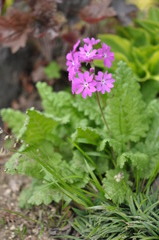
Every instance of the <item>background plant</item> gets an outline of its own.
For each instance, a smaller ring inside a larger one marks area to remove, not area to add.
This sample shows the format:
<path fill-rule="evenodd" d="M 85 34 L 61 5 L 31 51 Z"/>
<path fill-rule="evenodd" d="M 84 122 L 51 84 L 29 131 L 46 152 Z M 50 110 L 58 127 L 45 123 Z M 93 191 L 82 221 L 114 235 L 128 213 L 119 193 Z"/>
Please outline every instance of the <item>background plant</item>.
<path fill-rule="evenodd" d="M 145 101 L 150 101 L 156 96 L 159 91 L 159 68 L 158 64 L 159 60 L 159 41 L 158 37 L 159 21 L 159 9 L 154 7 L 149 10 L 146 19 L 140 18 L 136 19 L 133 26 L 117 27 L 117 35 L 109 34 L 100 34 L 99 37 L 101 40 L 111 46 L 112 50 L 115 54 L 115 63 L 113 64 L 112 71 L 116 69 L 116 65 L 121 59 L 127 63 L 133 70 L 135 74 L 139 77 L 139 81 L 144 83 L 141 84 L 144 97 Z M 103 69 L 103 64 L 98 60 L 95 64 Z"/>

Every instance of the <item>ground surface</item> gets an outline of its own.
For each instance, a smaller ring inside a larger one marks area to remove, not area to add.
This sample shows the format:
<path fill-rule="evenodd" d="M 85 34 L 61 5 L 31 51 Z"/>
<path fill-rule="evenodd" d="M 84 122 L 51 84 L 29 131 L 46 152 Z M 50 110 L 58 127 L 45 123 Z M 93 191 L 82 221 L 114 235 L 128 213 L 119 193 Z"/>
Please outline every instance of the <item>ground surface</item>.
<path fill-rule="evenodd" d="M 72 214 L 68 209 L 67 214 L 63 219 L 64 213 L 61 212 L 59 215 L 59 209 L 55 208 L 54 204 L 47 206 L 42 206 L 34 207 L 30 209 L 20 209 L 18 206 L 18 197 L 22 188 L 29 183 L 30 179 L 23 176 L 10 175 L 4 172 L 4 165 L 8 157 L 2 155 L 0 158 L 0 240 L 11 240 L 9 239 L 18 240 L 53 240 L 55 236 L 63 234 L 73 235 L 71 225 L 67 223 L 67 219 L 72 219 Z M 60 239 L 65 240 L 65 237 Z"/>

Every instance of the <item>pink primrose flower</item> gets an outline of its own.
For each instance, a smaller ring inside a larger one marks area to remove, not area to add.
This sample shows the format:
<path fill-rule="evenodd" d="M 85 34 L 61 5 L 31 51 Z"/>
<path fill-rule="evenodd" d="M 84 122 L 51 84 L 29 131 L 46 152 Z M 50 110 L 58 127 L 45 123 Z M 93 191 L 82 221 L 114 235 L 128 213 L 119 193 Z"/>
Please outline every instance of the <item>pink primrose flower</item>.
<path fill-rule="evenodd" d="M 79 59 L 79 56 L 77 52 L 74 53 L 73 51 L 69 53 L 66 56 L 67 62 L 66 60 L 67 70 L 69 73 L 69 80 L 72 81 L 72 79 L 76 74 L 79 70 L 81 66 Z"/>
<path fill-rule="evenodd" d="M 112 74 L 111 73 L 107 73 L 107 72 L 104 73 L 100 71 L 99 70 L 98 75 L 95 76 L 95 78 L 97 82 L 96 88 L 99 93 L 100 91 L 103 95 L 106 92 L 110 92 L 111 90 L 112 87 L 113 89 L 114 85 L 112 84 L 116 81 L 112 78 Z"/>
<path fill-rule="evenodd" d="M 79 40 L 74 44 L 73 48 L 73 52 L 77 52 L 76 51 L 80 43 L 80 40 Z"/>
<path fill-rule="evenodd" d="M 112 66 L 112 61 L 114 61 L 114 53 L 110 51 L 111 48 L 107 45 L 104 43 L 102 44 L 102 48 L 98 49 L 98 53 L 97 58 L 99 59 L 103 59 L 104 61 L 104 65 L 109 68 Z"/>
<path fill-rule="evenodd" d="M 79 53 L 79 59 L 83 62 L 88 62 L 92 61 L 95 57 L 97 52 L 97 50 L 92 48 L 92 46 L 90 45 L 85 44 L 84 47 L 80 47 L 79 50 L 80 50 Z"/>
<path fill-rule="evenodd" d="M 110 89 L 114 87 L 113 83 L 116 81 L 112 78 L 112 74 L 107 72 L 103 73 L 104 72 L 99 71 L 97 75 L 95 75 L 96 70 L 93 64 L 93 60 L 97 59 L 101 59 L 104 60 L 104 65 L 109 68 L 112 64 L 112 62 L 114 59 L 114 54 L 111 50 L 109 46 L 104 43 L 102 44 L 101 48 L 97 49 L 94 49 L 94 45 L 98 44 L 100 41 L 99 39 L 91 38 L 87 38 L 83 39 L 84 44 L 83 47 L 79 47 L 80 43 L 80 41 L 76 41 L 78 42 L 73 46 L 73 50 L 66 55 L 66 62 L 69 80 L 72 82 L 72 93 L 75 94 L 81 94 L 84 99 L 88 96 L 92 96 L 93 91 L 94 92 L 101 92 L 103 95 L 105 92 L 109 92 L 112 90 Z M 89 70 L 84 70 L 87 68 Z M 84 65 L 85 62 L 85 67 Z"/>
<path fill-rule="evenodd" d="M 95 89 L 96 83 L 93 78 L 93 75 L 89 75 L 91 74 L 87 71 L 83 73 L 78 73 L 78 78 L 74 78 L 74 80 L 72 82 L 72 92 L 77 94 L 81 94 L 83 98 L 86 98 L 88 96 L 92 96 L 92 93 L 96 91 L 96 87 Z"/>
<path fill-rule="evenodd" d="M 97 40 L 94 38 L 85 38 L 84 37 L 83 42 L 89 45 L 95 45 L 99 43 L 100 41 L 98 38 Z"/>

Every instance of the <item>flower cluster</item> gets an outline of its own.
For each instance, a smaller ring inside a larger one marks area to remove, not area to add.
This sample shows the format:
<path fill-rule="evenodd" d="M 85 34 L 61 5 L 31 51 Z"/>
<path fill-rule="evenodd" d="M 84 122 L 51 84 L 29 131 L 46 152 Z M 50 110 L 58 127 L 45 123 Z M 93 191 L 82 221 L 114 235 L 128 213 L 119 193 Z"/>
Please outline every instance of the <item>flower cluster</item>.
<path fill-rule="evenodd" d="M 68 74 L 69 79 L 72 83 L 72 93 L 75 94 L 81 94 L 84 99 L 88 96 L 92 96 L 93 91 L 94 92 L 100 92 L 103 94 L 106 92 L 110 92 L 113 87 L 113 84 L 115 80 L 112 78 L 112 74 L 107 72 L 107 71 L 104 73 L 100 71 L 99 70 L 97 74 L 95 73 L 95 69 L 93 66 L 93 61 L 98 59 L 103 60 L 104 64 L 107 68 L 110 68 L 114 59 L 114 54 L 111 50 L 109 46 L 104 43 L 101 44 L 101 48 L 95 49 L 94 50 L 94 45 L 100 43 L 100 40 L 92 38 L 87 38 L 83 39 L 84 44 L 83 47 L 80 47 L 80 41 L 77 42 L 74 46 L 72 51 L 67 54 L 66 58 L 66 62 L 67 68 L 69 75 Z"/>

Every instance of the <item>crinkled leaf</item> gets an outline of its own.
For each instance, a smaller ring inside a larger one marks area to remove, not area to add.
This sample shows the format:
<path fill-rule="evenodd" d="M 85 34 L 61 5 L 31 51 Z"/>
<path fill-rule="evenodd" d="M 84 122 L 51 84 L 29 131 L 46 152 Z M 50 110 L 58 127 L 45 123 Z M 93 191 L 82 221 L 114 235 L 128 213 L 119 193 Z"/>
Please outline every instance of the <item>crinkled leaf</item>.
<path fill-rule="evenodd" d="M 38 111 L 34 110 L 28 110 L 27 113 L 28 118 L 25 124 L 23 133 L 22 138 L 26 143 L 30 144 L 37 143 L 37 142 L 42 140 L 43 139 L 47 139 L 50 134 L 55 128 L 58 125 L 59 121 L 47 116 L 44 114 Z"/>
<path fill-rule="evenodd" d="M 130 164 L 131 168 L 135 174 L 138 173 L 139 178 L 148 178 L 150 170 L 150 160 L 148 155 L 140 152 L 132 153 L 134 152 L 126 152 L 122 154 L 122 155 L 118 157 L 117 162 L 118 166 L 121 168 L 123 168 L 127 162 Z"/>
<path fill-rule="evenodd" d="M 137 79 L 130 68 L 128 68 L 126 64 L 122 62 L 120 62 L 117 69 L 114 77 L 116 81 L 114 87 L 109 95 L 107 102 L 106 114 L 106 118 L 113 137 L 115 140 L 120 142 L 122 151 L 125 147 L 124 144 L 130 141 L 137 142 L 140 138 L 145 136 L 146 132 L 148 129 L 148 122 L 146 112 L 145 104 L 142 99 L 142 96 L 139 90 L 139 84 L 137 83 Z"/>
<path fill-rule="evenodd" d="M 70 199 L 65 195 L 56 187 L 55 187 L 50 184 L 44 183 L 37 181 L 33 181 L 31 185 L 27 188 L 22 191 L 20 195 L 19 202 L 20 207 L 24 207 L 32 205 L 39 205 L 43 204 L 47 205 L 51 203 L 52 201 L 59 202 L 62 200 L 66 201 L 67 203 L 70 202 Z"/>
<path fill-rule="evenodd" d="M 103 125 L 101 114 L 98 106 L 97 101 L 95 96 L 93 96 L 90 98 L 82 99 L 82 97 L 77 95 L 75 99 L 76 100 L 72 102 L 73 106 L 82 114 L 83 113 L 89 120 L 93 121 L 98 125 Z"/>
<path fill-rule="evenodd" d="M 111 147 L 112 147 L 114 151 L 118 153 L 119 152 L 120 154 L 121 148 L 121 143 L 118 141 L 112 138 L 107 138 L 103 139 L 100 143 L 99 141 L 98 150 L 98 151 L 102 151 L 106 149 L 107 145 L 107 144 Z"/>
<path fill-rule="evenodd" d="M 77 128 L 75 133 L 72 136 L 73 141 L 75 141 L 88 144 L 97 145 L 98 145 L 98 143 L 101 138 L 101 136 L 97 130 L 89 127 L 86 127 L 82 128 Z"/>
<path fill-rule="evenodd" d="M 124 202 L 129 198 L 132 193 L 130 187 L 129 188 L 128 174 L 124 171 L 120 169 L 114 169 L 116 170 L 111 170 L 107 171 L 106 178 L 103 179 L 103 187 L 105 191 L 105 196 L 106 198 L 111 200 L 116 204 L 120 204 Z M 121 176 L 121 180 L 120 178 Z"/>
<path fill-rule="evenodd" d="M 46 75 L 47 75 L 49 79 L 56 78 L 60 78 L 60 68 L 58 64 L 54 61 L 50 62 L 50 64 L 46 67 L 45 67 L 44 71 Z"/>
<path fill-rule="evenodd" d="M 71 160 L 70 162 L 65 161 L 62 157 L 60 153 L 56 152 L 51 142 L 49 142 L 45 140 L 44 140 L 38 144 L 30 146 L 22 152 L 32 159 L 34 159 L 35 162 L 40 163 L 44 172 L 45 172 L 45 176 L 44 178 L 48 181 L 55 182 L 59 182 L 59 184 L 61 180 L 67 183 L 72 184 L 76 184 L 84 187 L 88 180 L 88 177 L 84 168 L 79 169 L 79 167 L 76 167 L 76 162 Z M 51 168 L 51 172 L 49 171 L 47 167 Z M 71 169 L 70 167 L 71 164 Z"/>
<path fill-rule="evenodd" d="M 5 165 L 5 168 L 8 173 L 13 174 L 20 174 L 25 175 L 38 179 L 43 179 L 44 177 L 44 173 L 42 168 L 41 165 L 32 159 L 28 158 L 26 155 L 16 152 L 18 153 L 13 154 L 10 159 L 9 159 Z"/>
<path fill-rule="evenodd" d="M 148 155 L 149 156 L 149 160 L 150 166 L 149 168 L 150 172 L 153 172 L 156 167 L 157 165 L 158 167 L 159 159 L 159 101 L 157 100 L 153 100 L 149 105 L 147 111 L 149 115 L 149 118 L 151 118 L 150 124 L 150 128 L 148 132 L 144 141 L 145 142 L 140 142 L 136 145 L 136 149 L 141 152 Z"/>
<path fill-rule="evenodd" d="M 51 87 L 46 84 L 47 83 L 38 82 L 36 86 L 42 100 L 42 105 L 45 112 L 54 116 L 59 117 L 63 117 L 66 113 L 68 109 L 70 109 L 72 98 L 70 94 L 66 92 L 62 91 L 61 91 L 57 93 L 53 92 Z"/>
<path fill-rule="evenodd" d="M 9 109 L 9 108 L 7 109 L 2 109 L 1 111 L 1 115 L 4 122 L 6 122 L 11 129 L 14 135 L 15 134 L 18 138 L 20 131 L 20 130 L 23 126 L 26 118 L 25 114 L 24 114 L 21 112 L 17 110 Z"/>
<path fill-rule="evenodd" d="M 87 125 L 87 120 L 78 112 L 76 108 L 73 104 L 75 100 L 71 94 L 66 92 L 67 91 L 61 91 L 57 93 L 58 92 L 53 92 L 51 87 L 46 84 L 47 83 L 38 82 L 36 86 L 40 95 L 40 96 L 42 99 L 42 105 L 45 112 L 53 116 L 54 117 L 58 117 L 65 120 L 72 125 L 73 129 L 78 126 L 80 125 L 83 126 Z M 63 129 L 65 131 L 69 130 L 70 132 L 70 127 L 69 129 L 65 127 L 65 130 Z"/>

